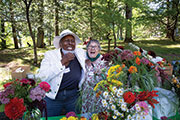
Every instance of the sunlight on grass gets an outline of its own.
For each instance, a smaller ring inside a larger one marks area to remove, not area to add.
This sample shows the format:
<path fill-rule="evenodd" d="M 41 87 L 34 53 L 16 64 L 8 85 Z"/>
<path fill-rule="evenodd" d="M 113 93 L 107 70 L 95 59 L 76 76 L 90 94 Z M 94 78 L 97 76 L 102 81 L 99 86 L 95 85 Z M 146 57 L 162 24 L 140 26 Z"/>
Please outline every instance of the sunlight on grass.
<path fill-rule="evenodd" d="M 162 47 L 169 48 L 179 48 L 180 50 L 180 44 L 176 44 L 178 45 L 166 45 Z"/>

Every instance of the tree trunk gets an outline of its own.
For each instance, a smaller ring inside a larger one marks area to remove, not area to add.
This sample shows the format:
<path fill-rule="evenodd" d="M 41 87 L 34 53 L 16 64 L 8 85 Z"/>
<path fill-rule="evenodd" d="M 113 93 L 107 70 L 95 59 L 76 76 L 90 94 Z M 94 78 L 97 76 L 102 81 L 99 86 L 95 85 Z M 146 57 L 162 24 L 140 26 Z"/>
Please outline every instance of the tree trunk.
<path fill-rule="evenodd" d="M 44 48 L 45 47 L 44 40 L 44 31 L 42 27 L 40 27 L 38 28 L 37 39 L 37 47 L 40 48 Z"/>
<path fill-rule="evenodd" d="M 12 36 L 13 34 L 14 45 L 15 49 L 18 49 L 19 48 L 18 43 L 17 35 L 16 28 L 16 23 L 15 22 L 13 8 L 11 0 L 10 2 L 10 8 L 11 20 L 12 34 L 13 32 Z"/>
<path fill-rule="evenodd" d="M 39 11 L 39 22 L 38 20 L 40 27 L 38 27 L 37 40 L 37 47 L 42 48 L 44 48 L 45 47 L 44 42 L 44 34 L 43 23 L 44 25 L 43 21 L 44 15 L 43 16 L 44 10 L 44 4 L 43 6 L 44 0 L 41 0 L 39 1 L 40 3 L 39 7 L 38 5 L 39 9 L 38 7 Z"/>
<path fill-rule="evenodd" d="M 123 42 L 132 42 L 133 41 L 132 38 L 132 27 L 131 23 L 132 13 L 132 7 L 130 7 L 127 3 L 126 5 L 126 19 L 127 23 L 126 24 L 126 28 L 125 41 Z"/>
<path fill-rule="evenodd" d="M 175 31 L 177 27 L 178 19 L 180 12 L 179 6 L 180 4 L 180 0 L 173 0 L 173 8 L 176 9 L 176 13 L 174 17 L 173 18 L 174 22 L 171 32 L 171 37 L 173 41 L 176 41 L 175 36 Z"/>
<path fill-rule="evenodd" d="M 4 49 L 8 48 L 7 47 L 6 44 L 5 35 L 6 37 L 5 32 L 5 22 L 2 18 L 1 23 L 1 32 L 0 36 L 1 34 L 0 39 L 2 40 L 1 44 L 1 48 Z"/>
<path fill-rule="evenodd" d="M 110 51 L 110 43 L 112 39 L 109 38 L 110 34 L 109 32 L 106 37 L 108 41 L 108 54 Z"/>
<path fill-rule="evenodd" d="M 116 41 L 115 29 L 115 25 L 113 20 L 113 30 L 114 42 L 114 47 L 115 49 L 117 45 L 115 44 L 117 44 Z"/>
<path fill-rule="evenodd" d="M 23 0 L 26 6 L 26 16 L 29 29 L 30 34 L 33 41 L 34 55 L 34 64 L 37 65 L 38 58 L 37 57 L 37 53 L 36 46 L 35 37 L 32 31 L 31 23 L 29 17 L 29 12 L 30 6 L 32 2 L 32 0 L 28 1 L 30 2 L 28 4 L 27 0 Z"/>
<path fill-rule="evenodd" d="M 122 36 L 123 32 L 123 29 L 120 25 L 120 40 L 123 40 L 123 34 Z"/>
<path fill-rule="evenodd" d="M 59 17 L 58 13 L 59 9 L 58 11 L 59 5 L 60 4 L 56 1 L 58 0 L 54 0 L 55 6 L 55 36 L 58 36 L 59 34 L 59 20 L 58 22 Z"/>
<path fill-rule="evenodd" d="M 92 22 L 93 20 L 93 13 L 92 4 L 92 0 L 89 1 L 90 3 L 89 2 L 90 6 L 90 26 L 91 36 L 94 36 L 92 35 L 93 31 L 92 24 L 93 24 Z"/>
<path fill-rule="evenodd" d="M 170 19 L 168 14 L 167 19 L 166 32 L 166 38 L 171 38 L 170 24 L 169 18 Z M 168 12 L 170 9 L 170 5 L 169 0 L 166 0 L 167 10 Z"/>

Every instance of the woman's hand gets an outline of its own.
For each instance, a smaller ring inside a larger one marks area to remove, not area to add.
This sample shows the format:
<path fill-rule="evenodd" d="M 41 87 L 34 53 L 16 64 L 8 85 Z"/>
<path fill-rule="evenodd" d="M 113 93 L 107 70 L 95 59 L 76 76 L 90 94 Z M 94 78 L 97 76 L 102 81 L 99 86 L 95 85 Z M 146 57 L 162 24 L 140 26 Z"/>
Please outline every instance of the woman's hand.
<path fill-rule="evenodd" d="M 63 56 L 61 61 L 62 65 L 68 66 L 70 62 L 70 61 L 74 59 L 75 55 L 71 53 L 68 53 L 64 55 Z"/>

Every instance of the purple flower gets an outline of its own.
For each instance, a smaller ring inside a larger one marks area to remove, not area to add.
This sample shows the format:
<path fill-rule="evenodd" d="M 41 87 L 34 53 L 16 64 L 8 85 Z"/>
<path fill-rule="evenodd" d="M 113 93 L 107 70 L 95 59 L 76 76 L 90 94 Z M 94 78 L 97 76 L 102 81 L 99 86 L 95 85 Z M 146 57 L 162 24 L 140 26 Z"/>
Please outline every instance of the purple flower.
<path fill-rule="evenodd" d="M 123 50 L 122 53 L 121 52 L 118 56 L 122 57 L 121 58 L 121 60 L 130 60 L 134 58 L 134 56 L 132 52 L 133 51 L 127 50 Z"/>
<path fill-rule="evenodd" d="M 4 91 L 0 92 L 0 101 L 2 104 L 6 104 L 9 103 L 10 99 L 7 97 L 10 95 L 14 95 L 14 89 L 10 87 L 7 87 Z"/>
<path fill-rule="evenodd" d="M 74 112 L 68 112 L 66 115 L 67 118 L 71 116 L 76 117 L 76 113 Z"/>
<path fill-rule="evenodd" d="M 29 98 L 30 97 L 33 101 L 37 100 L 40 101 L 45 97 L 45 93 L 47 93 L 43 90 L 38 86 L 36 87 L 32 89 L 31 89 Z"/>
<path fill-rule="evenodd" d="M 148 65 L 149 64 L 149 60 L 145 58 L 143 58 L 139 61 L 142 63 L 146 65 Z"/>

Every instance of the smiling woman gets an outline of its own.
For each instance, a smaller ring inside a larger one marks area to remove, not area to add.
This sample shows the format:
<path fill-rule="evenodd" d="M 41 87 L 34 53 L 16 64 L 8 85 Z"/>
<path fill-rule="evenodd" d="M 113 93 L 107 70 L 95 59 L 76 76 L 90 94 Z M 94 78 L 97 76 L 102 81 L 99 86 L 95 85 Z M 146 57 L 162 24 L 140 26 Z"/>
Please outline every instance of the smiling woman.
<path fill-rule="evenodd" d="M 87 45 L 87 50 L 86 55 L 87 53 L 86 68 L 86 78 L 84 84 L 83 82 L 82 95 L 82 112 L 80 113 L 86 113 L 99 112 L 103 111 L 103 107 L 101 105 L 101 98 L 97 98 L 98 94 L 95 93 L 93 89 L 98 82 L 104 79 L 102 73 L 103 75 L 102 69 L 106 69 L 105 61 L 103 60 L 102 59 L 102 54 L 101 56 L 100 51 L 101 49 L 100 44 L 98 40 L 90 40 Z"/>

